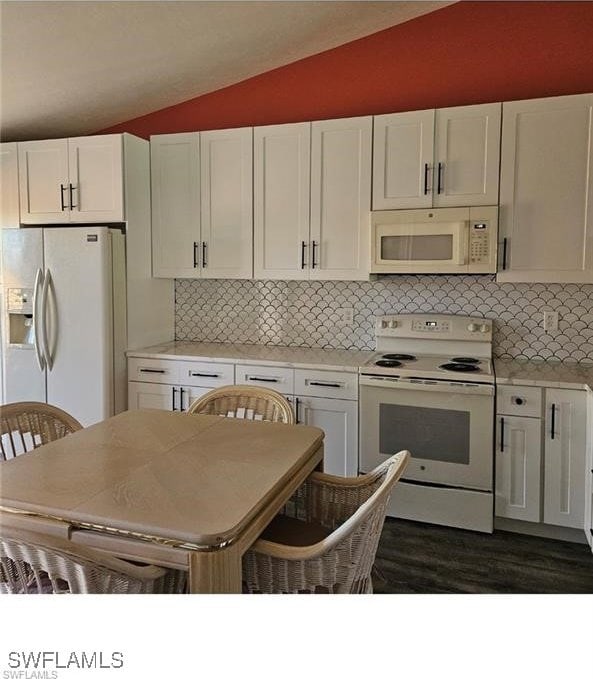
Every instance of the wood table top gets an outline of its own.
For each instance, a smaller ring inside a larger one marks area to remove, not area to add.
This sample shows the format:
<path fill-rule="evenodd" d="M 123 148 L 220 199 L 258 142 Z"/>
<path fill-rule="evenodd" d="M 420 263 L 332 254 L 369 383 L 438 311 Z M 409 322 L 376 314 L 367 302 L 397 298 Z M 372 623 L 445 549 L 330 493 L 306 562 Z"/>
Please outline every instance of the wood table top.
<path fill-rule="evenodd" d="M 191 415 L 154 410 L 135 410 L 126 412 L 0 464 L 0 508 L 25 511 L 70 521 L 73 525 L 90 525 L 112 530 L 126 531 L 201 547 L 215 547 L 233 539 L 262 509 L 268 500 L 318 452 L 323 440 L 323 431 L 315 427 L 264 422 L 254 422 L 208 415 Z"/>

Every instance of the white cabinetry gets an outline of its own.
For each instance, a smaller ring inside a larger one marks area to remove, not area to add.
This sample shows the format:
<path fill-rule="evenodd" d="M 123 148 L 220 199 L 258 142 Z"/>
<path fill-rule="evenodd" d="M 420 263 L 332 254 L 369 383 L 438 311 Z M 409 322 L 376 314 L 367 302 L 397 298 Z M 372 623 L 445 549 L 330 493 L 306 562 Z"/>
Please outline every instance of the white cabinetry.
<path fill-rule="evenodd" d="M 500 234 L 502 249 L 498 277 L 499 281 L 593 282 L 593 94 L 577 95 L 503 103 L 500 209 Z"/>
<path fill-rule="evenodd" d="M 499 157 L 501 104 L 487 104 L 381 115 L 374 118 L 373 163 L 373 210 L 387 209 L 495 205 L 498 201 Z"/>
<path fill-rule="evenodd" d="M 153 268 L 155 277 L 208 278 L 252 278 L 252 191 L 252 127 L 239 129 L 152 136 L 151 143 L 153 213 Z"/>
<path fill-rule="evenodd" d="M 323 429 L 325 433 L 323 470 L 327 473 L 342 476 L 356 476 L 358 472 L 358 374 L 345 372 L 296 369 L 294 387 L 297 422 Z"/>
<path fill-rule="evenodd" d="M 310 160 L 311 122 L 258 127 L 254 128 L 254 278 L 259 279 L 308 279 L 309 273 L 306 257 L 310 246 L 309 230 L 310 212 Z"/>
<path fill-rule="evenodd" d="M 147 359 L 131 357 L 128 360 L 128 409 L 151 408 L 185 412 L 194 400 L 216 387 L 234 384 L 234 365 L 225 363 L 160 359 Z"/>
<path fill-rule="evenodd" d="M 270 279 L 347 280 L 367 280 L 369 275 L 369 253 L 372 117 L 362 117 L 256 128 L 254 133 L 255 247 L 255 278 Z"/>
<path fill-rule="evenodd" d="M 20 221 L 24 224 L 75 223 L 98 223 L 121 222 L 124 218 L 122 135 L 99 135 L 79 138 L 18 142 L 19 187 L 20 191 Z"/>
<path fill-rule="evenodd" d="M 586 452 L 588 444 L 587 393 L 579 390 L 502 385 L 497 390 L 496 455 L 496 516 L 580 529 L 585 528 L 585 494 Z"/>
<path fill-rule="evenodd" d="M 497 516 L 536 522 L 540 522 L 541 452 L 541 389 L 534 387 L 522 387 L 500 386 L 497 392 L 496 439 L 495 444 L 496 466 L 496 485 L 495 512 Z"/>
<path fill-rule="evenodd" d="M 19 201 L 18 178 L 18 165 L 17 142 L 0 144 L 0 228 L 19 228 Z"/>
<path fill-rule="evenodd" d="M 585 489 L 587 413 L 585 392 L 560 389 L 546 389 L 546 407 L 544 457 L 545 461 L 544 472 L 545 481 L 544 492 L 544 523 L 579 528 L 584 528 Z"/>

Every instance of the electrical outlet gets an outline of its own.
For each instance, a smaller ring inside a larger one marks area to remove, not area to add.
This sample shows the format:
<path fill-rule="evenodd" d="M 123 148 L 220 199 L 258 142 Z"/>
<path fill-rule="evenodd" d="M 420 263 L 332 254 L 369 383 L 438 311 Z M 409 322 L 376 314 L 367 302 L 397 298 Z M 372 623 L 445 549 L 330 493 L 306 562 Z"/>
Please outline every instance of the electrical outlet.
<path fill-rule="evenodd" d="M 340 322 L 346 325 L 353 325 L 353 308 L 344 307 L 338 309 L 338 315 L 340 319 Z"/>
<path fill-rule="evenodd" d="M 543 327 L 547 332 L 554 331 L 558 330 L 558 312 L 552 311 L 543 311 Z"/>

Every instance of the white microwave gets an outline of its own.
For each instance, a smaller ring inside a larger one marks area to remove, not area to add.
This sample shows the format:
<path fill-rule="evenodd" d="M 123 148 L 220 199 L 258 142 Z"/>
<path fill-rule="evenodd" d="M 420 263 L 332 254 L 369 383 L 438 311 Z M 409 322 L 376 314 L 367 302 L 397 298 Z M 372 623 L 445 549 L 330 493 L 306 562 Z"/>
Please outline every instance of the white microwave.
<path fill-rule="evenodd" d="M 496 273 L 498 217 L 498 208 L 494 206 L 476 207 L 378 211 L 372 213 L 371 273 L 382 274 L 429 274 L 465 274 Z"/>

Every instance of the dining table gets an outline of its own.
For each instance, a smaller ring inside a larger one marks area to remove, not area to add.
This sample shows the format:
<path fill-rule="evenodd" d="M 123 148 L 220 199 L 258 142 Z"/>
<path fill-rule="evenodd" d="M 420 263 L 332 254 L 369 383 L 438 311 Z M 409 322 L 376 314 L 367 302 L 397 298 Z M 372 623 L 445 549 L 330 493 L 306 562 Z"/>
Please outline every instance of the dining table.
<path fill-rule="evenodd" d="M 241 558 L 311 472 L 323 463 L 323 431 L 315 427 L 155 410 L 129 410 L 0 464 L 0 527 L 4 525 L 62 537 L 131 560 L 187 571 L 189 593 L 241 593 Z"/>

